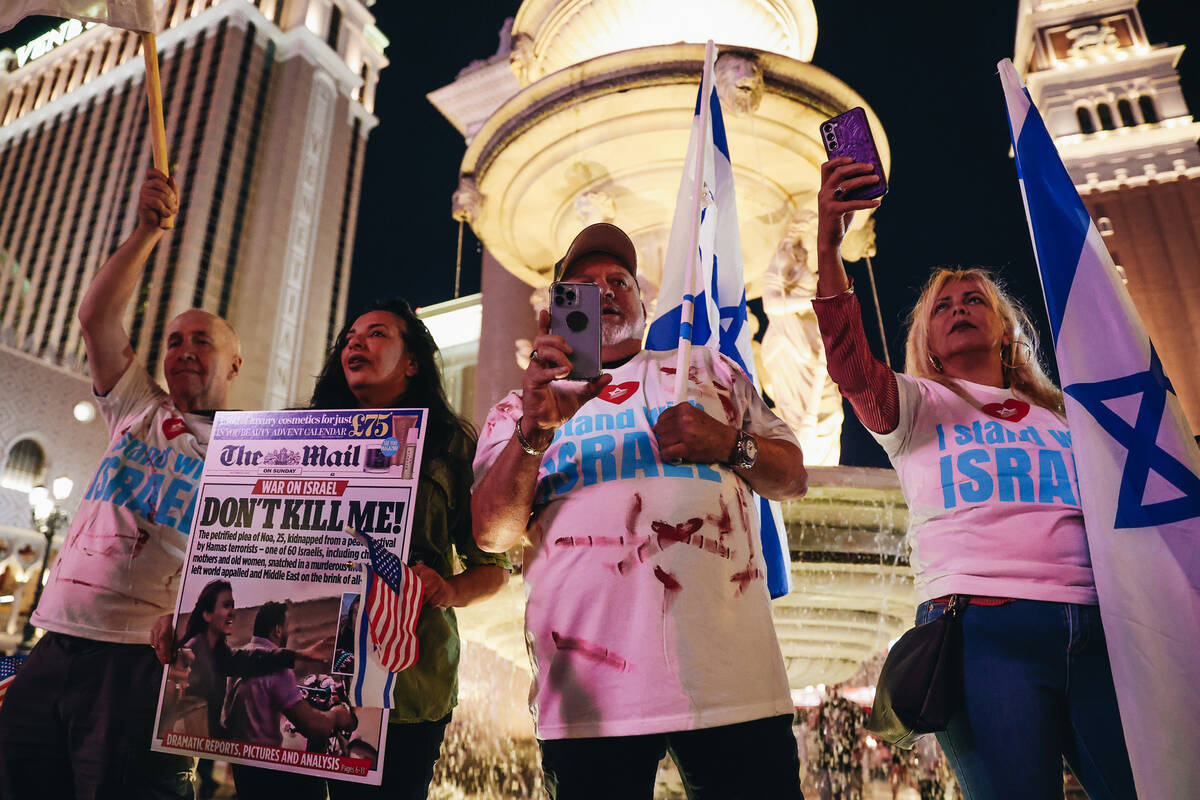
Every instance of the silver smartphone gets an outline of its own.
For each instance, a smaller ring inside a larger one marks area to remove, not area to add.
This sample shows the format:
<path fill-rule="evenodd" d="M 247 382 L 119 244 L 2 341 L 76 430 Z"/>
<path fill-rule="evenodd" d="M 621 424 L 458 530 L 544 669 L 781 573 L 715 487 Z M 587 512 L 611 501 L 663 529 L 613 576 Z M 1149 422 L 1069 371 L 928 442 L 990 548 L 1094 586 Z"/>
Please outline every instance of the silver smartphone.
<path fill-rule="evenodd" d="M 601 298 L 600 287 L 593 283 L 555 282 L 551 284 L 550 309 L 550 333 L 561 336 L 573 349 L 569 356 L 572 367 L 565 380 L 593 380 L 601 375 L 600 351 L 601 347 Z"/>

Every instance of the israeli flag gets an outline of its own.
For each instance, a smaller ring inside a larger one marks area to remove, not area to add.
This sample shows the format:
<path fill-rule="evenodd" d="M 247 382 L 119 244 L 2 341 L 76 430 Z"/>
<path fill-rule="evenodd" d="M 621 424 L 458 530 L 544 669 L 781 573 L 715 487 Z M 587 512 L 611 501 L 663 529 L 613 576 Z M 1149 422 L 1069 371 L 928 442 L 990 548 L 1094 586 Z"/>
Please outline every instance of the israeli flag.
<path fill-rule="evenodd" d="M 647 350 L 668 351 L 679 349 L 681 341 L 715 349 L 736 362 L 761 391 L 755 372 L 747 310 L 733 174 L 718 95 L 712 80 L 715 51 L 710 47 L 696 105 L 688 149 L 662 273 L 657 316 L 650 325 L 645 346 Z M 791 590 L 790 560 L 786 532 L 778 504 L 759 497 L 760 531 L 770 597 L 779 598 Z M 698 273 L 688 282 L 688 274 L 696 260 L 692 247 L 694 213 L 699 205 Z M 686 299 L 694 303 L 692 324 L 685 323 L 683 309 Z"/>
<path fill-rule="evenodd" d="M 1171 385 L 1110 256 L 1057 153 L 1052 140 L 1010 60 L 998 63 L 1005 94 L 1017 166 L 1051 326 L 1072 441 L 1092 562 L 1125 735 L 1138 794 L 1143 798 L 1200 798 L 1200 618 L 1200 454 Z"/>
<path fill-rule="evenodd" d="M 353 673 L 349 686 L 351 706 L 390 709 L 393 705 L 395 674 L 382 664 L 379 658 L 378 648 L 374 646 L 370 630 L 369 607 L 371 586 L 380 581 L 367 562 L 362 563 L 362 579 L 358 613 L 355 619 Z"/>

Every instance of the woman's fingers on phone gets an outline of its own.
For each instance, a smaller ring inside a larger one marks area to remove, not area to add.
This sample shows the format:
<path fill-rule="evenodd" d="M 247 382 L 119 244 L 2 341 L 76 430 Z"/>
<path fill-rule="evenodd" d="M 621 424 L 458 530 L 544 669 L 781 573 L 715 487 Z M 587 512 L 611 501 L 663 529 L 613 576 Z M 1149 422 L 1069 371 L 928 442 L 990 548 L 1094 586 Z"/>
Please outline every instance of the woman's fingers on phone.
<path fill-rule="evenodd" d="M 878 176 L 872 172 L 871 174 L 863 175 L 846 179 L 840 184 L 844 193 L 848 193 L 853 190 L 861 187 L 870 185 L 877 184 L 879 180 Z"/>
<path fill-rule="evenodd" d="M 822 175 L 823 179 L 828 177 L 831 172 L 842 166 L 853 163 L 852 159 L 846 156 L 839 156 L 830 159 L 823 163 L 821 167 Z"/>
<path fill-rule="evenodd" d="M 831 180 L 840 180 L 850 175 L 873 170 L 873 165 L 869 163 L 857 162 L 847 156 L 839 156 L 822 164 L 822 182 L 825 183 Z"/>
<path fill-rule="evenodd" d="M 857 179 L 856 176 L 868 176 L 873 173 L 874 167 L 871 163 L 867 163 L 851 161 L 836 168 L 830 175 L 829 182 L 834 182 L 841 184 Z"/>
<path fill-rule="evenodd" d="M 844 201 L 841 205 L 841 210 L 848 215 L 850 212 L 867 209 L 876 208 L 881 206 L 882 198 L 875 198 L 867 200 Z"/>

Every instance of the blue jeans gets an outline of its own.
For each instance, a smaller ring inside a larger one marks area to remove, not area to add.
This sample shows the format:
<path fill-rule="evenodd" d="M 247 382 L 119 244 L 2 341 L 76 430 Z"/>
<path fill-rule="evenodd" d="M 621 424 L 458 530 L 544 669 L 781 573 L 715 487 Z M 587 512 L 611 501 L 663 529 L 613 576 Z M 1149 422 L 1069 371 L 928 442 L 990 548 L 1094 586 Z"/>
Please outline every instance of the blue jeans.
<path fill-rule="evenodd" d="M 963 789 L 965 800 L 1062 800 L 1062 763 L 1063 757 L 1092 800 L 1136 798 L 1098 606 L 1022 600 L 999 606 L 968 606 L 963 613 L 964 703 L 937 738 Z M 916 622 L 920 624 L 941 616 L 947 606 L 926 601 L 918 609 Z"/>
<path fill-rule="evenodd" d="M 659 761 L 669 751 L 680 773 L 688 800 L 802 800 L 798 746 L 792 730 L 792 714 L 711 728 L 649 735 L 539 740 L 546 791 L 551 800 L 651 800 Z"/>

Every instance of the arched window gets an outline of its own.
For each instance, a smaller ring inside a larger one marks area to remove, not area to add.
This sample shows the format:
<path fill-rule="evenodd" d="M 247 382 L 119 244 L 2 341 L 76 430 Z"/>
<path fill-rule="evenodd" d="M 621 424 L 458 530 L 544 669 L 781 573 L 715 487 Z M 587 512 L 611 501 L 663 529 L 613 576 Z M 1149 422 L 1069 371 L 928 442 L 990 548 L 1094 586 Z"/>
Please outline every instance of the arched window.
<path fill-rule="evenodd" d="M 1099 119 L 1102 130 L 1112 130 L 1116 128 L 1111 109 L 1107 103 L 1099 103 L 1096 107 L 1097 115 Z"/>
<path fill-rule="evenodd" d="M 1111 236 L 1114 230 L 1110 217 L 1102 216 L 1096 220 L 1096 225 L 1099 232 L 1104 236 Z"/>
<path fill-rule="evenodd" d="M 1085 106 L 1081 106 L 1076 109 L 1077 119 L 1082 133 L 1087 134 L 1094 133 L 1096 129 L 1094 120 L 1089 109 Z"/>
<path fill-rule="evenodd" d="M 1138 98 L 1138 103 L 1142 114 L 1143 120 L 1147 123 L 1154 123 L 1159 121 L 1159 119 L 1153 99 L 1147 95 L 1143 95 Z"/>
<path fill-rule="evenodd" d="M 23 438 L 14 443 L 9 449 L 0 481 L 0 485 L 12 489 L 28 492 L 32 487 L 41 483 L 45 469 L 45 453 L 41 446 L 32 438 Z"/>
<path fill-rule="evenodd" d="M 1122 98 L 1117 101 L 1118 112 L 1123 126 L 1127 127 L 1131 127 L 1137 124 L 1132 108 L 1132 105 L 1128 99 Z"/>

